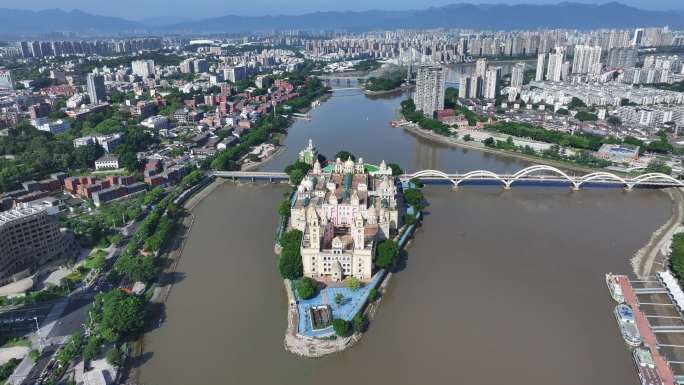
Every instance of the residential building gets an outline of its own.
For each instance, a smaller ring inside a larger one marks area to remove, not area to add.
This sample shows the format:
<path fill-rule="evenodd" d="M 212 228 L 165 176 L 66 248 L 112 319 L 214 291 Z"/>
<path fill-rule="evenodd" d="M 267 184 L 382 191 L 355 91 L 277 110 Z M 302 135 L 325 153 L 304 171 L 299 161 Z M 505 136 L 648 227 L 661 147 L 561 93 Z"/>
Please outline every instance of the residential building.
<path fill-rule="evenodd" d="M 510 86 L 518 91 L 521 90 L 524 82 L 524 75 L 526 66 L 525 63 L 518 63 L 511 69 L 511 79 Z"/>
<path fill-rule="evenodd" d="M 600 61 L 601 55 L 601 46 L 576 45 L 574 50 L 574 54 L 572 66 L 572 74 L 586 74 L 592 72 L 592 71 Z"/>
<path fill-rule="evenodd" d="M 0 286 L 28 276 L 38 265 L 70 256 L 74 249 L 74 242 L 73 237 L 70 233 L 60 231 L 58 218 L 50 213 L 55 213 L 56 208 L 39 205 L 27 205 L 23 204 L 14 209 L 0 213 L 0 266 Z"/>
<path fill-rule="evenodd" d="M 545 53 L 541 53 L 539 54 L 538 55 L 537 64 L 536 68 L 535 81 L 543 81 L 544 79 L 544 71 L 546 63 L 547 54 Z"/>
<path fill-rule="evenodd" d="M 131 62 L 132 70 L 133 74 L 137 75 L 145 79 L 155 74 L 155 65 L 154 60 L 136 60 Z"/>
<path fill-rule="evenodd" d="M 418 69 L 416 84 L 415 100 L 416 110 L 422 111 L 425 116 L 432 117 L 435 111 L 444 109 L 445 77 L 444 71 L 442 67 L 438 65 L 421 65 Z"/>
<path fill-rule="evenodd" d="M 12 73 L 12 71 L 8 69 L 0 69 L 0 88 L 13 89 L 14 89 L 14 79 Z"/>
<path fill-rule="evenodd" d="M 546 80 L 558 82 L 561 81 L 562 70 L 564 55 L 562 49 L 556 47 L 556 52 L 548 55 L 548 64 L 546 74 Z"/>
<path fill-rule="evenodd" d="M 119 169 L 119 160 L 117 156 L 111 155 L 105 155 L 95 161 L 95 170 L 108 169 Z"/>
<path fill-rule="evenodd" d="M 91 104 L 95 104 L 100 103 L 106 101 L 106 95 L 104 81 L 104 76 L 99 74 L 91 73 L 87 75 L 87 89 Z"/>
<path fill-rule="evenodd" d="M 489 68 L 486 73 L 484 92 L 484 98 L 489 99 L 495 99 L 499 94 L 500 81 L 501 73 L 501 67 L 496 67 L 494 68 Z"/>

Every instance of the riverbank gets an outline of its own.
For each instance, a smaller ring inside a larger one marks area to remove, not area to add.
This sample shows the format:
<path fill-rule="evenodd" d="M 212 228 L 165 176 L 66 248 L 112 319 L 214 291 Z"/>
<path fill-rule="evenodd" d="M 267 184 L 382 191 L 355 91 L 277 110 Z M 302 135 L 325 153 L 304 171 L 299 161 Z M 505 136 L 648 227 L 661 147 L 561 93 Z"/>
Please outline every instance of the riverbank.
<path fill-rule="evenodd" d="M 369 96 L 377 96 L 395 93 L 415 88 L 415 85 L 405 85 L 400 87 L 399 87 L 388 90 L 382 90 L 376 91 L 368 90 L 364 88 L 363 93 Z"/>
<path fill-rule="evenodd" d="M 677 188 L 673 188 L 665 190 L 672 201 L 672 214 L 669 220 L 654 232 L 646 245 L 639 249 L 630 260 L 634 273 L 639 279 L 643 279 L 654 274 L 657 271 L 664 270 L 667 263 L 667 256 L 669 255 L 671 243 L 673 235 L 684 230 L 682 223 L 684 220 L 684 190 Z M 653 267 L 659 262 L 660 267 Z M 662 261 L 656 262 L 660 257 Z"/>
<path fill-rule="evenodd" d="M 173 243 L 169 248 L 165 266 L 161 272 L 159 282 L 148 304 L 150 311 L 146 317 L 146 331 L 152 328 L 160 326 L 163 320 L 163 305 L 168 300 L 175 282 L 173 277 L 181 260 L 186 242 L 190 235 L 195 221 L 195 217 L 192 211 L 202 200 L 208 196 L 217 188 L 227 181 L 221 178 L 216 178 L 213 182 L 202 188 L 185 201 L 183 207 L 187 213 L 176 232 Z M 144 359 L 146 333 L 143 333 L 132 345 L 130 361 L 124 370 L 124 383 L 134 385 L 139 383 L 140 373 L 140 361 Z"/>
<path fill-rule="evenodd" d="M 443 136 L 427 130 L 411 125 L 402 124 L 401 126 L 405 131 L 410 132 L 420 137 L 434 141 L 438 143 L 454 147 L 471 149 L 487 153 L 495 154 L 517 159 L 528 161 L 532 163 L 542 164 L 569 170 L 585 173 L 589 173 L 597 171 L 598 169 L 579 165 L 568 162 L 564 162 L 550 159 L 532 156 L 520 153 L 503 150 L 487 147 L 480 143 L 463 141 Z"/>

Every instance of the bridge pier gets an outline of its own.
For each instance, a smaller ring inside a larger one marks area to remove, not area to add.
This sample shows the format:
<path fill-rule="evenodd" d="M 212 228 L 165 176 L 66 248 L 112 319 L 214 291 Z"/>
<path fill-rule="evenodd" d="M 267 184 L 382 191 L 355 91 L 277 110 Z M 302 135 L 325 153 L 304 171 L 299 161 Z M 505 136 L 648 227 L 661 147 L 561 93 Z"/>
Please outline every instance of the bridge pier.
<path fill-rule="evenodd" d="M 578 186 L 573 184 L 573 186 L 572 184 L 570 188 L 571 190 L 572 191 L 578 191 L 581 189 Z"/>

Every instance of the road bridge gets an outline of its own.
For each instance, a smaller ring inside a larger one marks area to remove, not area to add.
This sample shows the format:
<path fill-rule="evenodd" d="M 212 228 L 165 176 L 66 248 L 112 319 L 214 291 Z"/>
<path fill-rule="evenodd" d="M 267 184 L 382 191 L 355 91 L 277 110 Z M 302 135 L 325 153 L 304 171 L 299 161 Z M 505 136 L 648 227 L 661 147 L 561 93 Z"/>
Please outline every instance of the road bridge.
<path fill-rule="evenodd" d="M 588 185 L 596 185 L 619 186 L 631 191 L 634 187 L 654 187 L 658 188 L 675 187 L 684 187 L 684 182 L 662 173 L 647 173 L 634 177 L 624 177 L 604 171 L 599 171 L 579 176 L 571 175 L 557 168 L 546 165 L 535 165 L 523 169 L 513 174 L 500 174 L 485 170 L 477 170 L 462 174 L 448 174 L 438 170 L 424 170 L 415 172 L 411 174 L 404 174 L 399 177 L 403 180 L 417 179 L 426 182 L 447 182 L 452 184 L 455 189 L 464 184 L 479 184 L 476 182 L 500 183 L 504 189 L 508 189 L 515 185 L 530 184 L 568 184 L 574 191 Z"/>
<path fill-rule="evenodd" d="M 461 174 L 457 173 L 450 174 L 437 170 L 423 170 L 408 174 L 399 175 L 400 180 L 407 181 L 413 179 L 417 179 L 425 183 L 445 183 L 450 184 L 455 188 L 465 185 L 472 184 L 478 185 L 496 183 L 500 184 L 504 189 L 509 189 L 514 186 L 527 184 L 540 185 L 568 185 L 574 190 L 589 186 L 606 186 L 621 187 L 627 190 L 631 190 L 636 187 L 664 188 L 671 187 L 684 187 L 684 182 L 662 173 L 648 173 L 633 177 L 624 177 L 604 171 L 599 171 L 580 176 L 570 175 L 563 171 L 554 167 L 545 165 L 535 165 L 523 169 L 513 174 L 499 174 L 485 170 L 476 170 Z M 241 171 L 215 171 L 210 175 L 235 180 L 267 180 L 271 182 L 288 181 L 287 173 L 281 172 Z"/>

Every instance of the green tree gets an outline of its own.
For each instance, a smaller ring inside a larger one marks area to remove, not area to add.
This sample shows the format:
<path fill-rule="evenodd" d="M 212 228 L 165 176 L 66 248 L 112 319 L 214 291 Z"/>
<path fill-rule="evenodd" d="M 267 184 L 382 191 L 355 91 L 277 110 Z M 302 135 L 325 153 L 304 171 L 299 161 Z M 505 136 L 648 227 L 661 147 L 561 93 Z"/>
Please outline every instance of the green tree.
<path fill-rule="evenodd" d="M 415 188 L 411 188 L 404 190 L 403 195 L 405 200 L 409 205 L 414 206 L 417 210 L 421 210 L 424 204 L 424 197 L 423 193 L 419 190 Z"/>
<path fill-rule="evenodd" d="M 297 282 L 296 288 L 298 296 L 303 299 L 308 299 L 313 297 L 315 293 L 315 281 L 309 277 L 305 277 Z"/>
<path fill-rule="evenodd" d="M 579 111 L 575 116 L 576 119 L 582 122 L 587 121 L 595 121 L 598 119 L 597 115 L 591 113 L 586 111 Z"/>
<path fill-rule="evenodd" d="M 341 150 L 336 153 L 335 158 L 336 159 L 338 158 L 342 160 L 342 161 L 346 161 L 347 159 L 351 158 L 352 161 L 356 161 L 356 157 L 350 152 L 345 150 Z"/>
<path fill-rule="evenodd" d="M 404 171 L 398 164 L 394 163 L 389 163 L 387 166 L 392 170 L 392 174 L 393 176 L 397 176 L 405 173 L 404 172 Z"/>
<path fill-rule="evenodd" d="M 376 258 L 375 263 L 376 267 L 384 269 L 387 268 L 393 264 L 396 257 L 398 256 L 399 250 L 398 246 L 396 242 L 388 239 L 383 241 L 378 245 Z"/>
<path fill-rule="evenodd" d="M 346 336 L 349 334 L 350 328 L 349 322 L 342 319 L 334 319 L 332 323 L 333 323 L 333 328 L 336 334 L 336 335 L 341 337 Z"/>
<path fill-rule="evenodd" d="M 671 175 L 672 170 L 665 162 L 661 160 L 656 158 L 656 159 L 651 160 L 648 164 L 646 168 L 646 172 L 651 172 L 662 173 L 667 175 Z"/>
<path fill-rule="evenodd" d="M 99 335 L 91 335 L 88 339 L 83 349 L 83 359 L 86 361 L 91 361 L 95 359 L 99 355 L 101 348 L 101 341 Z"/>
<path fill-rule="evenodd" d="M 150 256 L 140 256 L 131 254 L 125 251 L 117 260 L 114 265 L 115 271 L 122 274 L 130 280 L 133 281 L 149 282 L 153 280 L 157 273 L 157 267 L 154 258 Z"/>
<path fill-rule="evenodd" d="M 289 215 L 290 213 L 290 204 L 289 199 L 286 199 L 281 202 L 278 207 L 277 211 L 279 215 L 285 217 Z"/>
<path fill-rule="evenodd" d="M 141 330 L 144 324 L 145 314 L 145 303 L 142 298 L 136 295 L 130 294 L 118 289 L 102 294 L 98 294 L 95 301 L 94 308 L 95 317 L 94 321 L 98 324 L 98 330 L 104 339 L 109 342 L 116 342 L 123 336 L 137 332 Z"/>
<path fill-rule="evenodd" d="M 303 268 L 301 255 L 299 249 L 287 248 L 283 247 L 279 260 L 279 270 L 282 277 L 288 279 L 293 280 L 297 279 L 302 276 L 303 272 Z"/>
<path fill-rule="evenodd" d="M 106 359 L 109 364 L 115 366 L 119 366 L 121 363 L 122 358 L 122 354 L 119 348 L 115 345 L 107 352 Z"/>
<path fill-rule="evenodd" d="M 338 306 L 342 304 L 344 300 L 344 297 L 342 293 L 336 293 L 334 300 L 335 302 Z"/>
<path fill-rule="evenodd" d="M 362 287 L 362 282 L 356 278 L 352 276 L 349 276 L 345 281 L 345 286 L 350 289 L 354 291 L 355 291 Z"/>
<path fill-rule="evenodd" d="M 582 100 L 576 97 L 573 97 L 568 105 L 568 107 L 569 109 L 586 108 L 587 106 Z"/>
<path fill-rule="evenodd" d="M 353 329 L 355 333 L 360 333 L 365 331 L 367 326 L 367 318 L 360 312 L 353 317 L 352 322 Z"/>
<path fill-rule="evenodd" d="M 483 142 L 484 145 L 488 147 L 495 147 L 496 145 L 495 141 L 493 137 L 487 137 Z"/>
<path fill-rule="evenodd" d="M 369 292 L 368 296 L 368 300 L 369 302 L 373 302 L 378 299 L 379 295 L 379 294 L 376 288 L 372 288 Z"/>
<path fill-rule="evenodd" d="M 469 134 L 467 134 L 463 136 L 463 140 L 467 142 L 473 140 L 472 136 Z"/>

